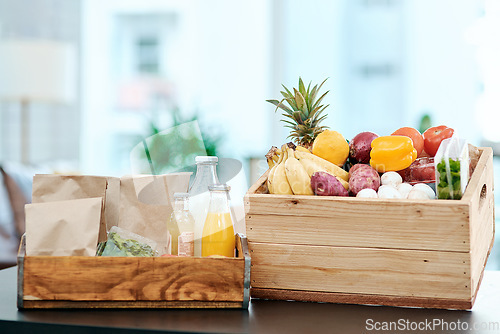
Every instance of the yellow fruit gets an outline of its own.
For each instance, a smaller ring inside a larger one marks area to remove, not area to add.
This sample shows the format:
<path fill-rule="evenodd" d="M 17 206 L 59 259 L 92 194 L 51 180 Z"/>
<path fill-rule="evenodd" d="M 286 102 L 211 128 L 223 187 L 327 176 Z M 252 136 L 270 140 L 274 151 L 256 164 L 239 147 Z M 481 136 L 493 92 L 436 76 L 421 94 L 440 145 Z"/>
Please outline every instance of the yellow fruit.
<path fill-rule="evenodd" d="M 300 146 L 296 146 L 296 149 L 294 150 L 299 151 L 310 153 L 311 153 L 310 150 L 304 147 L 299 145 Z"/>
<path fill-rule="evenodd" d="M 343 136 L 339 132 L 330 130 L 325 130 L 319 134 L 314 141 L 312 149 L 312 153 L 338 166 L 343 166 L 347 159 L 349 154 L 349 145 Z"/>

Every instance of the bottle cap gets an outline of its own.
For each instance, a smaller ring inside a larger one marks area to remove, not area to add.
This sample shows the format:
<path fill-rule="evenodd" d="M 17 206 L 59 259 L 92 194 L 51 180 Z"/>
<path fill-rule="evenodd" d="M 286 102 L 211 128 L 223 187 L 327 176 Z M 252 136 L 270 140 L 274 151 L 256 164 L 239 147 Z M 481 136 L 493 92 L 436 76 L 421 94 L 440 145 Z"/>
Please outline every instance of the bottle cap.
<path fill-rule="evenodd" d="M 183 198 L 187 198 L 189 197 L 189 193 L 180 192 L 178 193 L 174 193 L 174 199 Z"/>
<path fill-rule="evenodd" d="M 225 184 L 216 184 L 208 186 L 208 189 L 211 191 L 230 191 L 231 187 L 229 185 Z"/>
<path fill-rule="evenodd" d="M 218 161 L 218 157 L 216 156 L 197 156 L 195 159 L 196 164 L 203 163 L 217 163 Z"/>

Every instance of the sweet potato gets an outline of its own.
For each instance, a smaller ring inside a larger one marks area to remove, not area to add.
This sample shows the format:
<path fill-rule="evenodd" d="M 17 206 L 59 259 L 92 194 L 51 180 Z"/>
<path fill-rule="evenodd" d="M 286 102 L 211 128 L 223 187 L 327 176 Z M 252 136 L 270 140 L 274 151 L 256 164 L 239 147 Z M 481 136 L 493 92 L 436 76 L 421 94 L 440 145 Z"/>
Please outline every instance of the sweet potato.
<path fill-rule="evenodd" d="M 321 196 L 348 196 L 348 192 L 336 177 L 326 172 L 319 171 L 315 172 L 311 176 L 311 186 L 315 194 Z"/>
<path fill-rule="evenodd" d="M 380 177 L 377 171 L 370 166 L 366 165 L 362 165 L 368 167 L 360 167 L 356 168 L 354 172 L 350 173 L 349 182 L 349 190 L 352 195 L 356 196 L 359 191 L 363 189 L 369 188 L 377 191 L 380 185 Z"/>

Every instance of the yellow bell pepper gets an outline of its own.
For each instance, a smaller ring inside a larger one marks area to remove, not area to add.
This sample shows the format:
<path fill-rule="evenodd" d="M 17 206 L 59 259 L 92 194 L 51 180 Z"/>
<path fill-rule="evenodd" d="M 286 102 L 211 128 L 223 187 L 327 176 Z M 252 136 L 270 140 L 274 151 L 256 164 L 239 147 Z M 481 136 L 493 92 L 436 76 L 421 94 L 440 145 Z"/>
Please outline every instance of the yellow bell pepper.
<path fill-rule="evenodd" d="M 405 136 L 400 136 L 382 136 L 375 139 L 371 142 L 372 149 L 370 153 L 370 165 L 380 173 L 391 171 L 397 171 L 402 170 L 410 166 L 417 156 L 417 152 L 413 145 L 412 139 Z"/>

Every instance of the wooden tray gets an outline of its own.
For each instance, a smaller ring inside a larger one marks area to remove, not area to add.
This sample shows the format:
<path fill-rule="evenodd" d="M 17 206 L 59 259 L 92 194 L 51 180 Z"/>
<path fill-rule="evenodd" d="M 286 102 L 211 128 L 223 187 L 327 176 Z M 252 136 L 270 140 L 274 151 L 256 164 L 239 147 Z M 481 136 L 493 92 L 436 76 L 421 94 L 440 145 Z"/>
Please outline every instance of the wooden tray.
<path fill-rule="evenodd" d="M 18 309 L 47 308 L 247 308 L 249 303 L 250 271 L 251 260 L 249 256 L 247 238 L 239 233 L 236 237 L 237 258 L 165 257 L 115 257 L 25 256 L 25 238 L 22 239 L 18 256 Z"/>
<path fill-rule="evenodd" d="M 468 309 L 472 308 L 494 237 L 493 157 L 491 148 L 481 148 L 481 155 L 462 200 L 393 200 L 268 194 L 266 184 L 267 172 L 250 188 L 245 197 L 246 229 L 252 261 L 251 297 L 262 298 L 292 300 L 439 308 Z"/>

